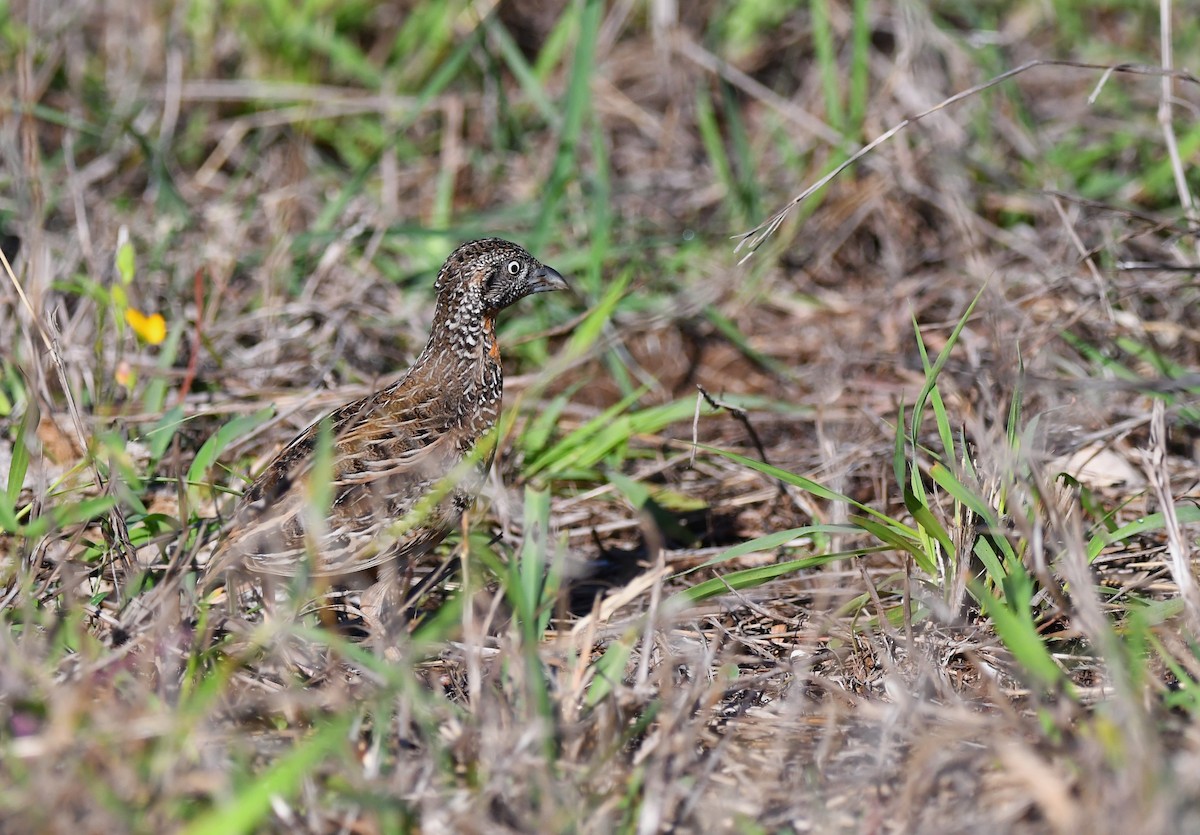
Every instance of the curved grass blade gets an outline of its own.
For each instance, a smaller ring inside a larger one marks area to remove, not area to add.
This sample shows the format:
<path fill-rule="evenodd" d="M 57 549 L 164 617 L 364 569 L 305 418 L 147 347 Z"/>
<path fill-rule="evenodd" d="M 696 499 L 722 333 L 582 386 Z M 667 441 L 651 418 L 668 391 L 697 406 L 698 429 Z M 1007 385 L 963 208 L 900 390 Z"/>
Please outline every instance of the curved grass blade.
<path fill-rule="evenodd" d="M 263 826 L 270 812 L 273 798 L 294 796 L 300 790 L 302 782 L 331 754 L 343 746 L 354 719 L 353 714 L 338 717 L 292 748 L 291 752 L 277 759 L 275 765 L 256 779 L 241 782 L 242 790 L 229 804 L 217 808 L 194 822 L 183 831 L 188 835 L 226 835 L 253 831 Z"/>
<path fill-rule="evenodd" d="M 1009 574 L 1004 583 L 1004 599 L 998 598 L 977 582 L 970 583 L 969 588 L 982 607 L 1004 645 L 1011 653 L 1030 682 L 1051 690 L 1061 689 L 1072 695 L 1073 689 L 1064 672 L 1054 660 L 1036 627 L 1031 610 L 1032 580 L 1022 571 L 1020 575 Z"/>
<path fill-rule="evenodd" d="M 201 447 L 187 473 L 187 479 L 193 502 L 197 500 L 196 487 L 202 484 L 208 470 L 215 462 L 220 453 L 234 441 L 253 430 L 273 416 L 275 407 L 266 407 L 250 415 L 239 416 L 231 420 L 205 441 Z"/>
<path fill-rule="evenodd" d="M 1160 512 L 1149 515 L 1120 527 L 1110 533 L 1106 531 L 1100 532 L 1089 541 L 1087 550 L 1089 561 L 1095 559 L 1107 546 L 1146 532 L 1161 530 L 1165 523 L 1164 514 Z M 1180 524 L 1200 522 L 1200 505 L 1179 503 L 1174 506 Z"/>
<path fill-rule="evenodd" d="M 907 537 L 914 538 L 918 535 L 916 530 L 895 520 L 878 510 L 828 488 L 810 479 L 780 468 L 720 448 L 698 443 L 698 448 L 721 456 L 791 485 L 798 487 L 815 496 L 827 500 L 845 503 L 874 518 L 888 527 Z"/>
<path fill-rule="evenodd" d="M 794 528 L 775 532 L 740 543 L 698 565 L 674 575 L 676 577 L 682 577 L 701 569 L 725 562 L 748 554 L 769 551 L 782 546 L 793 540 L 815 534 L 840 535 L 858 535 L 863 533 L 862 528 L 849 525 L 836 525 L 822 524 Z"/>
<path fill-rule="evenodd" d="M 791 561 L 736 571 L 701 583 L 674 594 L 666 602 L 667 607 L 676 606 L 681 608 L 733 591 L 754 588 L 782 576 L 837 560 L 888 550 L 882 547 L 875 547 L 823 554 Z"/>

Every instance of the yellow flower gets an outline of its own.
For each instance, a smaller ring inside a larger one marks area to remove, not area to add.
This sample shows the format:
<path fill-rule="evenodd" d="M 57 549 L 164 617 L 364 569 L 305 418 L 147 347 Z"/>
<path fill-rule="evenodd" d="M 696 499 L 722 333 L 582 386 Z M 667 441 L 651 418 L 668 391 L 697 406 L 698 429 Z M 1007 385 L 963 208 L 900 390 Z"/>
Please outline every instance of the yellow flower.
<path fill-rule="evenodd" d="M 165 338 L 166 334 L 166 325 L 164 317 L 158 313 L 154 313 L 148 316 L 129 306 L 125 311 L 125 320 L 142 341 L 158 346 Z"/>

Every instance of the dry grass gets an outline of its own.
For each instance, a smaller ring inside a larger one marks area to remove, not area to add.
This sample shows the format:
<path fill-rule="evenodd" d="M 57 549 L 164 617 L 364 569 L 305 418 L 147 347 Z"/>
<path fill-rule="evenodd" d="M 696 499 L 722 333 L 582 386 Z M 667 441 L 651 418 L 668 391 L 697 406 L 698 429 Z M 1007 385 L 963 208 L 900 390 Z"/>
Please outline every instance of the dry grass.
<path fill-rule="evenodd" d="M 1195 208 L 1198 86 L 1175 79 L 1173 133 L 1159 123 L 1160 79 L 1115 75 L 1089 104 L 1099 73 L 1044 66 L 920 121 L 801 205 L 753 258 L 741 265 L 730 241 L 890 125 L 1035 57 L 1159 64 L 1151 10 L 1082 4 L 760 4 L 578 3 L 555 15 L 532 3 L 344 4 L 317 13 L 274 4 L 94 4 L 73 1 L 0 7 L 0 230 L 22 238 L 13 278 L 0 281 L 0 480 L 15 518 L 0 546 L 0 831 L 411 831 L 1176 832 L 1200 825 L 1196 618 L 1188 593 L 1200 517 L 1200 295 Z M 467 565 L 392 658 L 301 623 L 224 637 L 191 589 L 243 477 L 321 413 L 386 381 L 420 351 L 430 313 L 432 272 L 455 242 L 486 232 L 515 238 L 571 278 L 572 298 L 539 300 L 503 326 L 510 418 L 490 497 L 476 517 Z M 1198 24 L 1174 9 L 1175 66 L 1200 65 Z M 123 322 L 124 307 L 164 315 L 167 340 L 151 346 Z M 746 412 L 694 407 L 697 385 Z M 270 409 L 225 431 L 214 461 L 201 449 L 224 425 Z"/>

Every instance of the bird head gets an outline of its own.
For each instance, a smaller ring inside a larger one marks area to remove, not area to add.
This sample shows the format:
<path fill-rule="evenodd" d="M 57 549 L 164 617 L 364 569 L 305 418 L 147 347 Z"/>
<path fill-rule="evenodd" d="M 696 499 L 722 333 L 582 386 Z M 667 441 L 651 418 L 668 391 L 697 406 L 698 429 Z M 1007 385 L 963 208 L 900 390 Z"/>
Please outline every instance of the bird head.
<path fill-rule="evenodd" d="M 556 270 L 541 263 L 519 245 L 500 239 L 493 238 L 464 243 L 452 253 L 443 266 L 436 282 L 439 304 L 473 297 L 482 303 L 482 314 L 493 314 L 530 294 L 566 289 L 567 283 Z"/>

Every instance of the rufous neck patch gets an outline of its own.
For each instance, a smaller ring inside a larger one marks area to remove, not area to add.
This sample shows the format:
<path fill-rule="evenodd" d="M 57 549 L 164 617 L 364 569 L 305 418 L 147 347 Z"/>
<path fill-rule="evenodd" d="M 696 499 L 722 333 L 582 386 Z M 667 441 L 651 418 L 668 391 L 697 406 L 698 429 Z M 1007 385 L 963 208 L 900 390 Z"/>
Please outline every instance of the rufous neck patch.
<path fill-rule="evenodd" d="M 488 356 L 498 363 L 501 359 L 499 342 L 496 338 L 494 317 L 485 316 L 483 319 L 483 330 L 484 338 L 489 342 L 488 352 Z"/>

